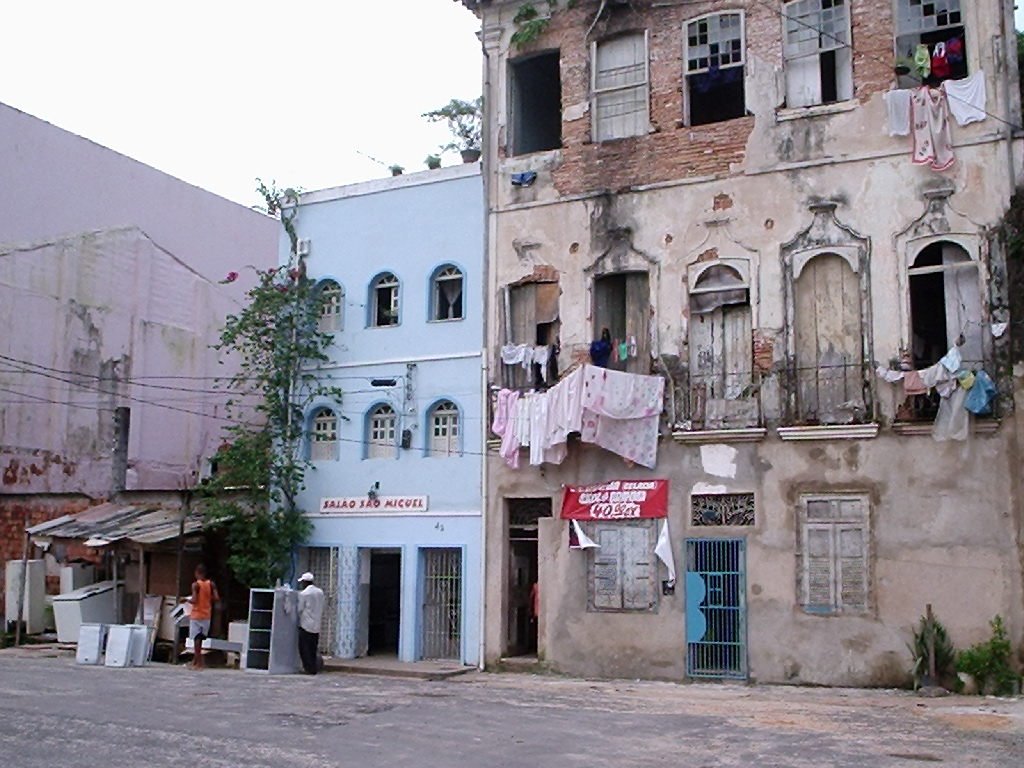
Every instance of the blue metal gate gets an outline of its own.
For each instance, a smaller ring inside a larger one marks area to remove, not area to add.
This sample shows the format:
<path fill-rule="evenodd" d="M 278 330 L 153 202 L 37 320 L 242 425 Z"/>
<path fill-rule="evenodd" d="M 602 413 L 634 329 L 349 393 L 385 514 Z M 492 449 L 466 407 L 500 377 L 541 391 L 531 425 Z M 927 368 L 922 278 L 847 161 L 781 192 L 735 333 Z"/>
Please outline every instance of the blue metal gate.
<path fill-rule="evenodd" d="M 687 539 L 685 543 L 686 583 L 687 676 L 699 678 L 747 679 L 745 576 L 745 541 L 741 539 L 717 539 Z"/>

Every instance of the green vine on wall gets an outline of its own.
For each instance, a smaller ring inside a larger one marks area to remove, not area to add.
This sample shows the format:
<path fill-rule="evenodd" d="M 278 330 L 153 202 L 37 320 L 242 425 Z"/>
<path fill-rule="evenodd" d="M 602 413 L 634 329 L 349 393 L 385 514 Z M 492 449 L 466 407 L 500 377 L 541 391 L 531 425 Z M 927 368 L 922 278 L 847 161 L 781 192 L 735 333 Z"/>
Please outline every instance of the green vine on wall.
<path fill-rule="evenodd" d="M 550 13 L 546 16 L 542 16 L 533 3 L 527 2 L 520 6 L 513 20 L 517 27 L 511 38 L 511 42 L 516 48 L 521 48 L 537 40 L 547 30 L 551 20 L 551 15 L 558 6 L 558 0 L 546 0 Z M 568 0 L 565 8 L 570 9 L 576 5 L 577 0 Z"/>

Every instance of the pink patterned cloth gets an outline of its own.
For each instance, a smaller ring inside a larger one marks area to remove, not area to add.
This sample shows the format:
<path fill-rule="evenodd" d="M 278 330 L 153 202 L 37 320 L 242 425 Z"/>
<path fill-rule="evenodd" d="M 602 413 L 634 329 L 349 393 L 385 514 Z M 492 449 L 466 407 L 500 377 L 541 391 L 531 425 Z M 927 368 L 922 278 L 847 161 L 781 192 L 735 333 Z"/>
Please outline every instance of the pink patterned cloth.
<path fill-rule="evenodd" d="M 519 392 L 504 389 L 499 394 L 494 423 L 491 430 L 502 438 L 499 454 L 510 468 L 517 469 L 519 465 L 519 450 L 520 446 L 518 424 L 516 416 L 518 410 Z"/>
<path fill-rule="evenodd" d="M 938 172 L 944 171 L 951 167 L 955 161 L 950 128 L 950 117 L 946 92 L 925 86 L 912 91 L 911 98 L 912 163 L 919 165 L 925 165 Z"/>
<path fill-rule="evenodd" d="M 581 440 L 593 443 L 626 459 L 650 468 L 657 466 L 658 424 L 663 405 L 665 381 L 660 377 L 629 374 L 586 365 L 584 373 L 584 384 L 582 397 L 583 415 L 581 427 Z"/>

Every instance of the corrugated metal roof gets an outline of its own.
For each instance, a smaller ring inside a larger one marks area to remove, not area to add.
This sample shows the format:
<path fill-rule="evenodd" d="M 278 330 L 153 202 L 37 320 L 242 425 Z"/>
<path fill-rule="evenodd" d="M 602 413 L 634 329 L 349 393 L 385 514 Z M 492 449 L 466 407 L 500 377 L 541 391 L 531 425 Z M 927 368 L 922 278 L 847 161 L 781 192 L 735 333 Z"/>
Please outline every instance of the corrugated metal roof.
<path fill-rule="evenodd" d="M 89 508 L 78 514 L 65 516 L 25 529 L 31 537 L 92 540 L 110 543 L 126 540 L 142 544 L 153 544 L 174 538 L 178 535 L 182 518 L 182 511 L 147 505 L 127 505 L 107 503 Z M 203 529 L 202 516 L 192 512 L 185 520 L 185 534 L 193 533 Z"/>

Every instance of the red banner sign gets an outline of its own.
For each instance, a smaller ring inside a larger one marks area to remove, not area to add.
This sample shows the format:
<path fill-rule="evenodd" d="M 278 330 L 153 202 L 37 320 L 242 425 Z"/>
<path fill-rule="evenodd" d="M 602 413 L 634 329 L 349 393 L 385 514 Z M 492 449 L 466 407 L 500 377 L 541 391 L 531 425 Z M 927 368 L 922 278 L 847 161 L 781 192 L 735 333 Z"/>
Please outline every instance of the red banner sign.
<path fill-rule="evenodd" d="M 649 480 L 619 480 L 587 486 L 566 486 L 561 513 L 561 519 L 573 519 L 582 521 L 603 520 L 624 520 L 648 518 L 663 518 L 667 516 L 668 502 L 668 481 L 663 479 Z"/>

